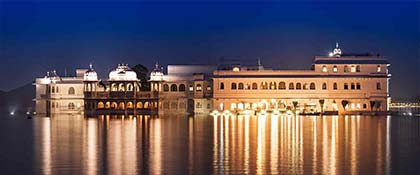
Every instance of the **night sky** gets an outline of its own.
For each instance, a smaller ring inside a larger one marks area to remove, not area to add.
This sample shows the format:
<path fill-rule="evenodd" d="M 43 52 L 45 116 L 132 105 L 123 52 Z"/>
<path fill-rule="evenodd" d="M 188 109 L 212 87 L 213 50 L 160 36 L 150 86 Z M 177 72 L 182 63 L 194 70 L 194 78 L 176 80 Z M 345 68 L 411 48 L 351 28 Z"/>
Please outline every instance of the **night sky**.
<path fill-rule="evenodd" d="M 249 63 L 260 57 L 263 65 L 274 68 L 291 69 L 309 69 L 313 60 L 316 55 L 327 55 L 338 40 L 344 53 L 379 53 L 391 61 L 391 97 L 412 97 L 420 94 L 420 76 L 419 1 L 372 1 L 368 2 L 308 1 L 291 2 L 279 1 L 259 3 L 250 1 L 244 2 L 239 1 L 221 2 L 203 1 L 197 2 L 153 1 L 149 2 L 127 1 L 109 1 L 105 2 L 93 1 L 8 1 L 0 0 L 0 90 L 9 90 L 33 81 L 35 77 L 44 76 L 46 71 L 56 69 L 62 76 L 65 69 L 73 74 L 75 68 L 87 68 L 91 62 L 101 76 L 106 78 L 109 71 L 119 63 L 127 63 L 131 65 L 141 63 L 151 68 L 156 61 L 163 64 L 216 64 L 220 57 L 239 59 Z"/>

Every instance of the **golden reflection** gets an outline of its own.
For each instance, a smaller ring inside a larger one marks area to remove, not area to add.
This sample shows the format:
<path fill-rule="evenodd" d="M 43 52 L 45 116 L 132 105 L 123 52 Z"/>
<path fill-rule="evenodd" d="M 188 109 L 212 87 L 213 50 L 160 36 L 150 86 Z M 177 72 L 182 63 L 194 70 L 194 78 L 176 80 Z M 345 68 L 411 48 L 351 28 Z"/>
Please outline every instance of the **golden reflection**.
<path fill-rule="evenodd" d="M 51 174 L 52 161 L 51 148 L 51 118 L 42 118 L 42 124 L 41 122 L 42 128 L 41 126 L 42 132 L 42 142 L 41 140 L 42 148 L 42 174 L 48 175 Z"/>
<path fill-rule="evenodd" d="M 162 132 L 161 123 L 161 119 L 157 118 L 158 119 L 154 119 L 150 120 L 150 150 L 150 162 L 151 174 L 162 174 L 162 145 L 161 140 L 162 135 L 161 130 Z"/>
<path fill-rule="evenodd" d="M 270 134 L 271 138 L 270 143 L 270 171 L 273 172 L 278 172 L 278 166 L 279 162 L 278 157 L 279 152 L 278 141 L 278 124 L 279 124 L 278 120 L 278 116 L 272 116 L 271 121 L 271 126 L 270 130 L 271 130 Z"/>
<path fill-rule="evenodd" d="M 257 174 L 264 174 L 265 158 L 266 157 L 265 152 L 265 148 L 266 144 L 265 131 L 266 117 L 265 115 L 263 116 L 258 116 L 258 124 L 257 122 L 258 127 L 257 140 L 258 140 L 257 145 Z"/>
<path fill-rule="evenodd" d="M 97 119 L 88 119 L 87 124 L 86 133 L 87 131 L 86 136 L 84 140 L 86 143 L 84 144 L 84 148 L 88 150 L 84 151 L 86 154 L 84 157 L 84 161 L 86 168 L 87 174 L 91 175 L 98 174 L 97 159 L 98 149 L 97 151 L 98 145 L 97 146 L 98 137 L 97 139 L 98 133 L 98 126 Z"/>

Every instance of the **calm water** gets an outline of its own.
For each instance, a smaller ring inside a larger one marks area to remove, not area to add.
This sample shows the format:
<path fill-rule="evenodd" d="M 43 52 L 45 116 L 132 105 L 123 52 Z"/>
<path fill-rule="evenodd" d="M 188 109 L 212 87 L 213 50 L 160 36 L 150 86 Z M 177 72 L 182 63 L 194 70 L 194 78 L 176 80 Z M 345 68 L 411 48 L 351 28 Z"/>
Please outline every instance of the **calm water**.
<path fill-rule="evenodd" d="M 197 116 L 193 118 L 172 116 L 156 118 L 140 116 L 129 118 L 86 118 L 79 116 L 36 117 L 31 120 L 18 116 L 12 117 L 8 116 L 0 118 L 0 167 L 3 174 L 121 174 L 192 174 L 220 174 L 227 173 L 270 174 L 391 174 L 420 174 L 420 117 L 385 117 L 353 116 L 295 117 L 291 116 L 227 117 Z"/>

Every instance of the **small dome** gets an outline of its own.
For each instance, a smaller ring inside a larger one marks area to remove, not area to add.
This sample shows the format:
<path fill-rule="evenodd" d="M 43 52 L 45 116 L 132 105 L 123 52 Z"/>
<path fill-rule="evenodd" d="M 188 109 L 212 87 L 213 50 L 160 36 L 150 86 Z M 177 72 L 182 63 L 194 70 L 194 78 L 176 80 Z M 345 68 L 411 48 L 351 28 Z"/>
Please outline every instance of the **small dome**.
<path fill-rule="evenodd" d="M 342 53 L 341 48 L 340 50 L 339 46 L 337 41 L 335 49 L 333 50 L 332 55 L 336 57 L 340 57 Z"/>
<path fill-rule="evenodd" d="M 85 72 L 84 76 L 84 80 L 87 81 L 97 81 L 98 79 L 98 77 L 96 71 L 95 72 L 92 66 L 92 64 L 90 64 L 89 69 Z"/>
<path fill-rule="evenodd" d="M 114 80 L 120 81 L 118 80 L 125 81 L 134 81 L 138 80 L 137 78 L 137 74 L 132 70 L 128 67 L 128 64 L 119 64 L 117 68 L 109 73 L 109 80 Z"/>
<path fill-rule="evenodd" d="M 161 67 L 160 69 L 158 63 L 156 63 L 155 66 L 155 68 L 151 71 L 150 76 L 150 81 L 163 81 L 163 77 L 164 75 Z"/>

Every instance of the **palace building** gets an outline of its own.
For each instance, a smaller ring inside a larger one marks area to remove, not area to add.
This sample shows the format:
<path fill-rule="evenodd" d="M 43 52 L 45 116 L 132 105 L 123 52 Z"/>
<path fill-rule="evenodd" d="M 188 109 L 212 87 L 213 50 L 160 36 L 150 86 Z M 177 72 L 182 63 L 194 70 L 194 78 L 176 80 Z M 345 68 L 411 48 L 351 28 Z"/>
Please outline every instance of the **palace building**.
<path fill-rule="evenodd" d="M 150 73 L 148 82 L 140 82 L 136 74 L 127 64 L 119 64 L 116 69 L 111 71 L 107 79 L 99 79 L 91 64 L 90 69 L 78 69 L 75 77 L 59 77 L 55 71 L 48 73 L 46 77 L 36 79 L 36 111 L 43 114 L 76 112 L 90 115 L 114 113 L 119 114 L 208 114 L 212 112 L 219 112 L 240 114 L 264 112 L 273 112 L 277 113 L 291 111 L 301 114 L 312 114 L 321 113 L 332 114 L 343 113 L 356 114 L 389 111 L 388 106 L 390 100 L 389 89 L 390 75 L 388 71 L 389 64 L 386 59 L 378 55 L 366 54 L 343 54 L 337 43 L 335 50 L 327 56 L 318 56 L 314 59 L 312 68 L 307 70 L 277 70 L 264 68 L 259 61 L 255 66 L 242 66 L 240 64 L 200 65 L 168 65 L 166 73 L 157 63 Z M 140 87 L 146 83 L 150 83 L 150 91 L 141 91 Z"/>

